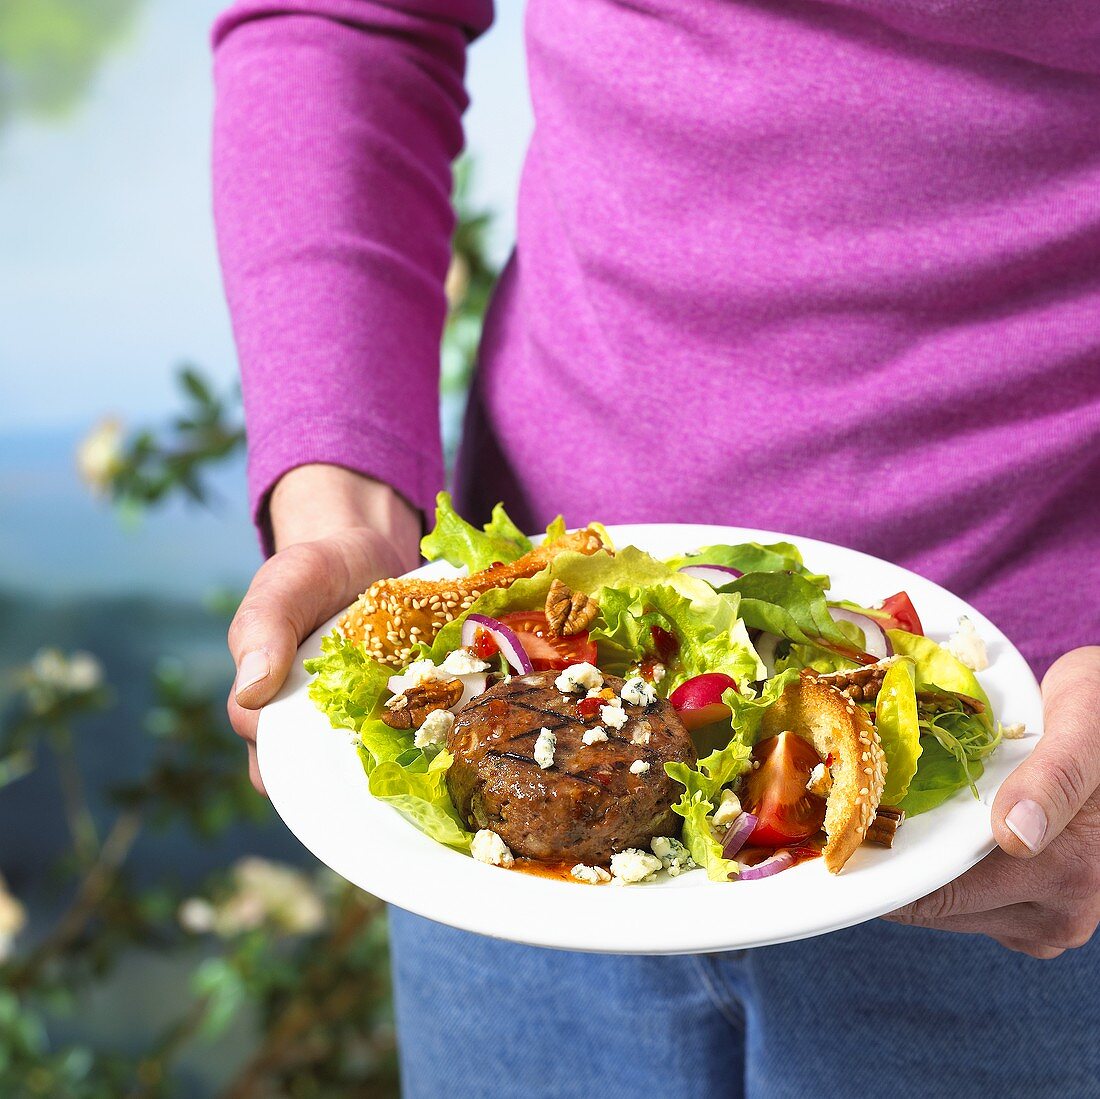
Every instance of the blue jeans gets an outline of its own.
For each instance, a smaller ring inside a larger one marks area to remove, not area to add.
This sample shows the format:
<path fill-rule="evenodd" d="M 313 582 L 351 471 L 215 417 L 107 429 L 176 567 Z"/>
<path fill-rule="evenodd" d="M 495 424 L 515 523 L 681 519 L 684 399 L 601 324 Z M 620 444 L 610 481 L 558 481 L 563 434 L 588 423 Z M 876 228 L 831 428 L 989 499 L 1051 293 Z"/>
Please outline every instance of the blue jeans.
<path fill-rule="evenodd" d="M 591 1099 L 628 1099 L 747 1096 L 753 1099 L 860 1099 L 922 1097 L 1055 1097 L 1065 1099 L 1100 1096 L 1100 940 L 1045 963 L 1011 952 L 984 938 L 903 927 L 880 921 L 803 942 L 717 955 L 658 957 L 590 955 L 519 946 L 453 930 L 391 908 L 394 981 L 404 1094 L 410 1099 Z"/>

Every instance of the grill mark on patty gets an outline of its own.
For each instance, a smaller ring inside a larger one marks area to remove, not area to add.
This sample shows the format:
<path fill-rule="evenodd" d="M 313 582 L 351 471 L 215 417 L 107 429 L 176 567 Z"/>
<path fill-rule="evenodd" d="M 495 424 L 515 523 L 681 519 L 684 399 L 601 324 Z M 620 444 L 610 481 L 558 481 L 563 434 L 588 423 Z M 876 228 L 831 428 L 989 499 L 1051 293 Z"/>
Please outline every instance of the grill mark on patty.
<path fill-rule="evenodd" d="M 536 767 L 543 770 L 532 757 L 525 756 L 519 753 L 489 749 L 484 753 L 486 757 L 492 757 L 506 759 Z M 561 770 L 553 767 L 555 774 L 573 779 L 586 784 L 602 788 L 602 784 L 588 777 L 583 773 L 577 773 Z"/>

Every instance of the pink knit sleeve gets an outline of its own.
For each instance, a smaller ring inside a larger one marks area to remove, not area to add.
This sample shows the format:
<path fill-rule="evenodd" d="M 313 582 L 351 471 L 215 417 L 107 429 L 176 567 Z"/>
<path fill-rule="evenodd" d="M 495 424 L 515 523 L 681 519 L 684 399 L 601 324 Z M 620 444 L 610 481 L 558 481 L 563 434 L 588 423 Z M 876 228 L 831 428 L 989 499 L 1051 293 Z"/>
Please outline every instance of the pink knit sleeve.
<path fill-rule="evenodd" d="M 443 477 L 438 415 L 439 342 L 445 315 L 444 283 L 453 228 L 450 164 L 462 148 L 461 116 L 467 102 L 463 84 L 466 45 L 492 21 L 492 0 L 241 0 L 220 17 L 213 32 L 217 94 L 214 133 L 214 209 L 225 285 L 241 367 L 249 447 L 249 493 L 255 519 L 263 532 L 268 493 L 282 474 L 300 464 L 326 461 L 387 481 L 418 507 L 428 509 Z"/>

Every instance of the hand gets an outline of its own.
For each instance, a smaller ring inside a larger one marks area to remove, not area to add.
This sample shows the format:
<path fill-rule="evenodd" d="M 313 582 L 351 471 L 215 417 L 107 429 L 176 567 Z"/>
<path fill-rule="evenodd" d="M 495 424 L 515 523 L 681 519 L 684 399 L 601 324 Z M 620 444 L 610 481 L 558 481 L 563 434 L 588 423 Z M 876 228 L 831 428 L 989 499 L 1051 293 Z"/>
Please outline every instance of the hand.
<path fill-rule="evenodd" d="M 1042 959 L 1053 958 L 1090 940 L 1100 918 L 1100 645 L 1071 650 L 1052 665 L 1042 682 L 1045 732 L 1031 756 L 1010 775 L 998 793 L 992 812 L 993 832 L 1000 847 L 970 871 L 943 888 L 885 917 L 898 922 L 952 931 L 988 934 L 1006 947 Z"/>
<path fill-rule="evenodd" d="M 416 565 L 420 525 L 418 513 L 389 487 L 338 467 L 313 465 L 294 469 L 280 480 L 271 498 L 271 519 L 277 552 L 259 569 L 231 623 L 228 641 L 238 672 L 226 706 L 233 728 L 248 744 L 250 778 L 259 792 L 264 793 L 257 765 L 256 738 L 259 710 L 276 695 L 292 666 L 299 645 L 316 627 L 348 605 L 375 579 L 399 575 Z"/>

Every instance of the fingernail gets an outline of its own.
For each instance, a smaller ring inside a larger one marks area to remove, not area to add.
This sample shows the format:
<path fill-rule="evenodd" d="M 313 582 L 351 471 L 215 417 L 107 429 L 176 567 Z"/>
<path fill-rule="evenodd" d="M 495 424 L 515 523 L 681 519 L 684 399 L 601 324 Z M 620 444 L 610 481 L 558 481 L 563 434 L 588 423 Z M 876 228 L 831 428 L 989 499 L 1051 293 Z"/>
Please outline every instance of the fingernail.
<path fill-rule="evenodd" d="M 261 649 L 244 654 L 239 664 L 234 691 L 238 695 L 249 687 L 259 682 L 268 676 L 270 672 L 270 661 L 267 653 Z"/>
<path fill-rule="evenodd" d="M 1014 805 L 1005 820 L 1006 826 L 1034 853 L 1040 849 L 1048 827 L 1047 819 L 1044 811 L 1039 804 L 1031 800 L 1022 800 Z"/>

